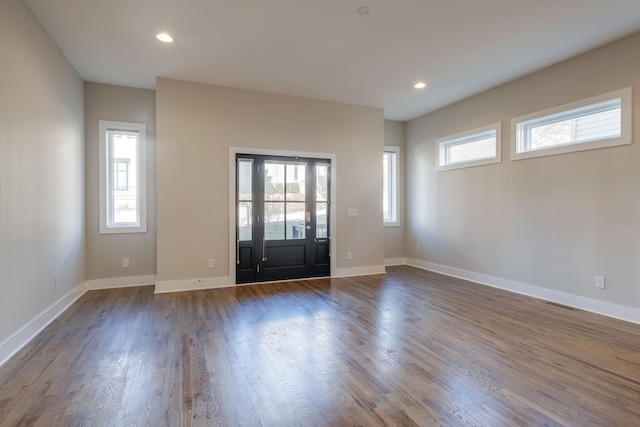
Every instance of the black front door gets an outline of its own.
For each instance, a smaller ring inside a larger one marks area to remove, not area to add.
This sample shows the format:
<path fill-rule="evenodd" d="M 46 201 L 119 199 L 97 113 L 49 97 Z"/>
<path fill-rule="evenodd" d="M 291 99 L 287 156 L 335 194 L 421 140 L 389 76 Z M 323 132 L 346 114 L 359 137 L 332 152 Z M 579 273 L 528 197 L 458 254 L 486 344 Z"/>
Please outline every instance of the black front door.
<path fill-rule="evenodd" d="M 236 159 L 236 283 L 244 283 L 326 276 L 330 275 L 329 231 L 330 161 L 321 159 L 296 158 L 237 154 Z"/>

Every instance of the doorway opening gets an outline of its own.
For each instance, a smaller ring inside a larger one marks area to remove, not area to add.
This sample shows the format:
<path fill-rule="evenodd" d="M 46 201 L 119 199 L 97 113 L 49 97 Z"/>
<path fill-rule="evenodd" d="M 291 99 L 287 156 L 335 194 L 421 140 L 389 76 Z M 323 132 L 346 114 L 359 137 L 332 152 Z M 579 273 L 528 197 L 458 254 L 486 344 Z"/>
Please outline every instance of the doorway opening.
<path fill-rule="evenodd" d="M 331 159 L 324 159 L 248 154 L 237 153 L 235 161 L 236 184 L 235 217 L 236 251 L 236 284 L 330 276 L 330 247 L 331 225 L 330 217 L 331 185 Z"/>

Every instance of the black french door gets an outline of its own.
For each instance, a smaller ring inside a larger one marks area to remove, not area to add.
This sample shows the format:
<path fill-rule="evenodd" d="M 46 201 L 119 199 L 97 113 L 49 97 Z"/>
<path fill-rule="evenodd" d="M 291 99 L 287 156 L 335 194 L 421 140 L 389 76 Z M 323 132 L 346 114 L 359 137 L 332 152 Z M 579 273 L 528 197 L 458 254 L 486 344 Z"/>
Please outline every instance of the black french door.
<path fill-rule="evenodd" d="M 330 217 L 330 160 L 305 158 L 236 154 L 236 283 L 245 283 L 328 276 L 330 275 Z"/>

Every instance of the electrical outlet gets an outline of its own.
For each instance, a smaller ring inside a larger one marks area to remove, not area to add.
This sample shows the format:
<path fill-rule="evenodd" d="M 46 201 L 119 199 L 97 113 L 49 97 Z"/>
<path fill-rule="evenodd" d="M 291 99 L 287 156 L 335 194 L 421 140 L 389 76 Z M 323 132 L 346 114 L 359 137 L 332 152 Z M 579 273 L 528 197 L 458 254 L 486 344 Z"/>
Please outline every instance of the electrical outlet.
<path fill-rule="evenodd" d="M 128 268 L 129 266 L 129 258 L 123 258 L 122 261 L 122 267 L 124 268 Z"/>
<path fill-rule="evenodd" d="M 420 245 L 417 245 L 416 248 L 416 252 L 419 253 L 421 252 L 421 248 Z"/>
<path fill-rule="evenodd" d="M 208 259 L 208 268 L 211 269 L 215 268 L 215 259 Z"/>
<path fill-rule="evenodd" d="M 601 289 L 605 289 L 605 277 L 603 276 L 595 276 L 595 287 Z"/>
<path fill-rule="evenodd" d="M 347 260 L 352 260 L 352 252 L 347 252 Z"/>
<path fill-rule="evenodd" d="M 59 278 L 60 280 L 59 276 L 55 276 L 54 281 L 54 285 L 56 290 L 59 289 Z"/>

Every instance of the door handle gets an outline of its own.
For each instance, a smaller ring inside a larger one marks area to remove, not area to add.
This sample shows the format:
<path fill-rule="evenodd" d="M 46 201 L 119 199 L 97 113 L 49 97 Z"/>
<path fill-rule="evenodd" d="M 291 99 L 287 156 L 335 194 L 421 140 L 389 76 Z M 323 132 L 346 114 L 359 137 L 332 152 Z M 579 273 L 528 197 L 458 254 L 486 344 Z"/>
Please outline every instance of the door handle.
<path fill-rule="evenodd" d="M 239 246 L 240 240 L 237 240 L 236 249 L 236 260 L 238 266 L 240 263 L 240 250 Z"/>

